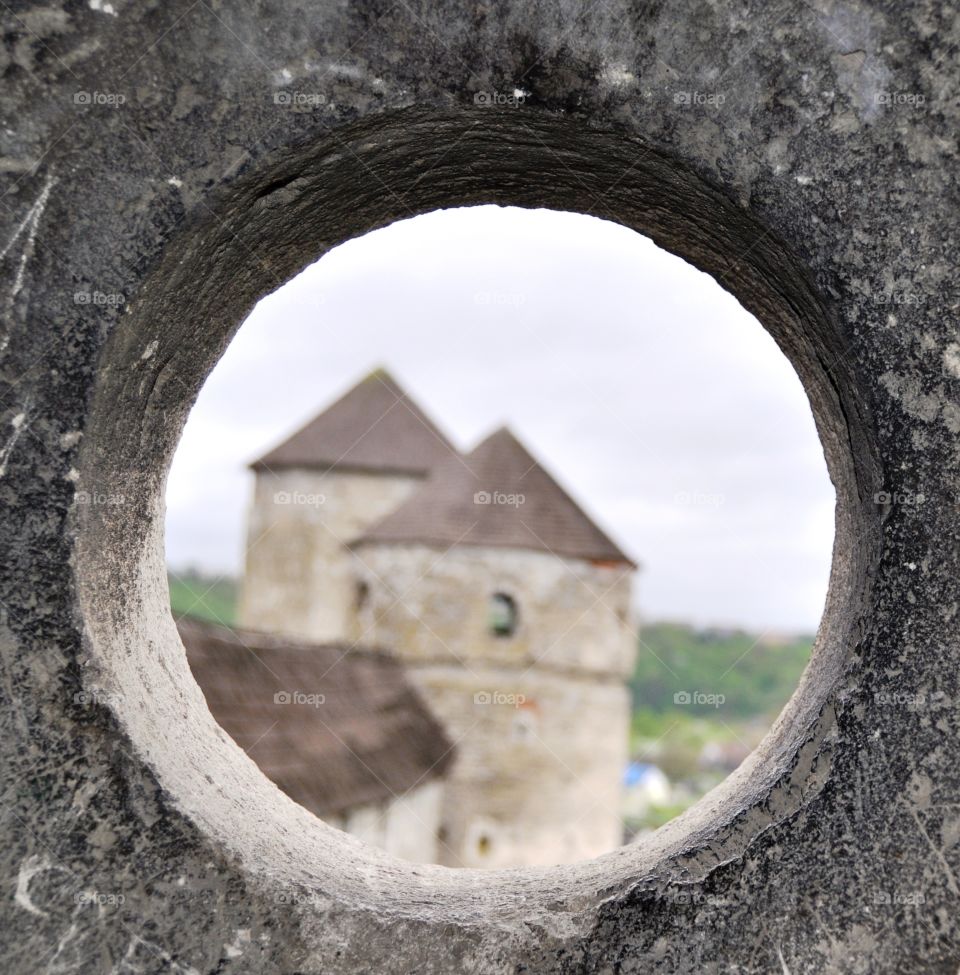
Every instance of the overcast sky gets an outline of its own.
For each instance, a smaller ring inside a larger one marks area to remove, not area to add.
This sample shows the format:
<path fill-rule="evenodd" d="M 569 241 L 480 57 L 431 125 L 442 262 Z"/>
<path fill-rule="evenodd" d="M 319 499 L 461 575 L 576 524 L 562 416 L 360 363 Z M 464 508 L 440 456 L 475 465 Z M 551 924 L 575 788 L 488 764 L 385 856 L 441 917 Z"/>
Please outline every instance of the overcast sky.
<path fill-rule="evenodd" d="M 788 631 L 815 629 L 822 611 L 832 546 L 834 497 L 807 400 L 793 369 L 758 322 L 710 278 L 626 228 L 581 215 L 492 207 L 436 211 L 343 244 L 258 304 L 210 377 L 192 413 L 175 459 L 168 488 L 167 547 L 169 565 L 237 575 L 242 565 L 244 520 L 253 482 L 245 464 L 290 433 L 376 365 L 385 365 L 457 444 L 466 449 L 506 421 L 536 456 L 643 567 L 637 581 L 637 604 L 645 617 Z"/>

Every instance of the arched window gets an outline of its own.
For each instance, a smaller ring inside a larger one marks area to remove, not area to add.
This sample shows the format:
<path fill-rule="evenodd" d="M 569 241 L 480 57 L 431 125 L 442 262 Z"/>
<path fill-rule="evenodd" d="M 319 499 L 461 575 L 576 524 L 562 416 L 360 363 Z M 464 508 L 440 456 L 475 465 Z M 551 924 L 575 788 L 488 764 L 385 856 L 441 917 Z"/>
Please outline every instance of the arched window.
<path fill-rule="evenodd" d="M 511 636 L 516 630 L 518 614 L 516 602 L 510 595 L 498 591 L 491 596 L 488 609 L 488 624 L 491 633 L 499 637 Z"/>

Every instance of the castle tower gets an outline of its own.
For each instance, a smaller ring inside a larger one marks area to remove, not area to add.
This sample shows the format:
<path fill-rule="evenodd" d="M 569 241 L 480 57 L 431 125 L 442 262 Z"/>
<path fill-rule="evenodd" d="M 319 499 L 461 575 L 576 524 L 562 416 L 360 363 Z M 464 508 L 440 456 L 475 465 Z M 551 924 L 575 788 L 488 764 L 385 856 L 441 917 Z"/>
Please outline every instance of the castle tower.
<path fill-rule="evenodd" d="M 456 866 L 489 867 L 563 862 L 597 855 L 621 843 L 620 784 L 628 747 L 629 703 L 626 681 L 636 651 L 629 621 L 633 564 L 506 429 L 501 428 L 465 457 L 447 455 L 415 494 L 367 531 L 353 546 L 359 558 L 355 566 L 367 587 L 355 621 L 356 633 L 395 650 L 457 749 L 441 807 L 441 862 Z"/>
<path fill-rule="evenodd" d="M 238 615 L 241 626 L 325 642 L 345 641 L 355 630 L 355 608 L 364 597 L 347 543 L 404 501 L 422 482 L 435 463 L 456 449 L 390 375 L 383 369 L 374 371 L 296 433 L 251 465 L 255 475 L 254 497 L 248 521 L 246 564 Z"/>

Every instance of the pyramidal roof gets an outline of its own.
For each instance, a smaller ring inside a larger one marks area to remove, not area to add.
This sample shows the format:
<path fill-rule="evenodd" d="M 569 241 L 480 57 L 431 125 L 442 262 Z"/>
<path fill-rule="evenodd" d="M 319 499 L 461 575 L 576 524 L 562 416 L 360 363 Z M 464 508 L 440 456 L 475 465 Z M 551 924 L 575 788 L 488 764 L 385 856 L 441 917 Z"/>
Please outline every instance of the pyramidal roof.
<path fill-rule="evenodd" d="M 339 399 L 287 439 L 252 464 L 253 469 L 304 467 L 328 469 L 338 468 L 383 473 L 426 474 L 441 459 L 457 452 L 455 447 L 385 369 L 377 369 L 368 375 Z"/>
<path fill-rule="evenodd" d="M 634 564 L 576 503 L 505 426 L 494 432 L 465 457 L 450 455 L 438 464 L 426 482 L 405 503 L 374 525 L 354 543 L 416 543 L 446 547 L 456 544 L 511 547 L 544 551 L 563 556 Z"/>

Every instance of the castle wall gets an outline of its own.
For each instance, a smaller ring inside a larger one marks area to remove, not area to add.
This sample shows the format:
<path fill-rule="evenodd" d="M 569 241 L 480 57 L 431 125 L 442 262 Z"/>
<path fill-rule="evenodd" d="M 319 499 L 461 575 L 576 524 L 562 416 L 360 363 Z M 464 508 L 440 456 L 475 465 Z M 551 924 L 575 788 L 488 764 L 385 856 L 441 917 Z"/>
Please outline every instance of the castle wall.
<path fill-rule="evenodd" d="M 444 724 L 457 752 L 443 798 L 441 862 L 451 865 L 485 867 L 566 862 L 603 853 L 621 842 L 621 779 L 628 748 L 629 698 L 624 679 L 631 669 L 636 646 L 629 623 L 631 572 L 623 566 L 596 566 L 584 560 L 560 559 L 548 554 L 508 549 L 460 547 L 444 553 L 421 546 L 361 546 L 356 570 L 371 588 L 355 624 L 367 641 L 390 647 L 408 664 L 408 673 Z M 517 607 L 517 629 L 512 636 L 494 636 L 488 627 L 489 597 L 498 591 L 513 597 Z M 391 590 L 377 581 L 388 578 Z"/>
<path fill-rule="evenodd" d="M 248 525 L 246 564 L 238 611 L 239 625 L 327 642 L 344 641 L 354 629 L 353 618 L 357 598 L 355 560 L 344 545 L 402 502 L 420 482 L 415 476 L 301 469 L 283 469 L 276 472 L 257 471 Z"/>
<path fill-rule="evenodd" d="M 438 837 L 444 787 L 442 782 L 433 779 L 390 801 L 353 808 L 343 815 L 325 817 L 326 822 L 394 855 L 411 862 L 434 863 L 438 861 Z"/>
<path fill-rule="evenodd" d="M 423 664 L 455 660 L 523 668 L 536 662 L 551 668 L 626 678 L 632 673 L 635 651 L 631 622 L 632 569 L 624 565 L 596 565 L 584 559 L 560 558 L 549 553 L 507 548 L 460 546 L 444 551 L 420 545 L 362 545 L 357 548 L 353 571 L 370 585 L 370 597 L 356 615 L 353 633 L 383 634 L 397 653 L 410 663 Z M 494 636 L 488 629 L 489 597 L 500 591 L 517 600 L 519 626 L 510 638 Z M 366 642 L 384 643 L 377 635 Z"/>

